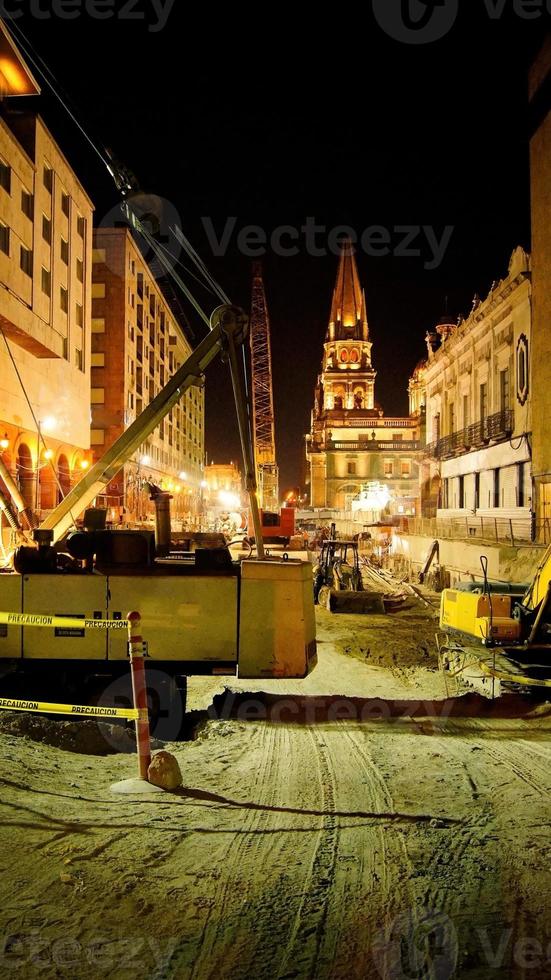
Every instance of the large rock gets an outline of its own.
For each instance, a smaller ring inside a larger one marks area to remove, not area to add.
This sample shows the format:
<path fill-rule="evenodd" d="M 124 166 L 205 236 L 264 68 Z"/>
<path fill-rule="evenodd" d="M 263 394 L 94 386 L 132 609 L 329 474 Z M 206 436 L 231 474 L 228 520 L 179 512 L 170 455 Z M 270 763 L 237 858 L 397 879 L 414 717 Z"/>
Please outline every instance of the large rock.
<path fill-rule="evenodd" d="M 154 785 L 166 790 L 173 790 L 182 786 L 183 780 L 179 765 L 177 759 L 169 752 L 162 750 L 154 755 L 148 769 L 148 781 Z"/>

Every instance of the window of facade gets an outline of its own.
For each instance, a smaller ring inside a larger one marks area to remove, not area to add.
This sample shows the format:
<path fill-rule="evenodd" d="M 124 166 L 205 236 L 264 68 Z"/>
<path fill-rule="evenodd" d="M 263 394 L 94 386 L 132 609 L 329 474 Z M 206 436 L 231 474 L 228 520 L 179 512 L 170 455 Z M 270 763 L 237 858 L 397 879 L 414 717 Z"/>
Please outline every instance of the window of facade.
<path fill-rule="evenodd" d="M 51 271 L 43 267 L 41 273 L 41 284 L 42 290 L 46 296 L 51 297 Z"/>
<path fill-rule="evenodd" d="M 77 218 L 77 232 L 79 236 L 83 239 L 85 238 L 86 230 L 86 219 L 82 216 L 79 215 Z"/>
<path fill-rule="evenodd" d="M 76 325 L 83 328 L 84 322 L 83 305 L 76 303 Z"/>
<path fill-rule="evenodd" d="M 496 468 L 493 472 L 493 504 L 494 508 L 500 507 L 500 469 Z"/>
<path fill-rule="evenodd" d="M 91 333 L 105 333 L 105 318 L 101 317 L 102 318 L 92 318 L 91 327 Z"/>
<path fill-rule="evenodd" d="M 103 404 L 105 400 L 105 389 L 102 387 L 94 388 L 94 386 L 91 390 L 91 404 Z"/>
<path fill-rule="evenodd" d="M 70 200 L 69 195 L 62 191 L 61 200 L 61 210 L 65 216 L 69 217 L 70 205 Z"/>
<path fill-rule="evenodd" d="M 24 214 L 31 220 L 33 219 L 33 195 L 29 193 L 26 189 L 22 189 L 21 194 L 21 209 Z"/>
<path fill-rule="evenodd" d="M 42 221 L 42 236 L 45 241 L 49 244 L 51 244 L 52 236 L 52 224 L 51 219 L 47 216 L 43 214 Z"/>
<path fill-rule="evenodd" d="M 348 462 L 347 465 L 347 474 L 350 475 L 356 475 L 356 463 L 354 462 Z"/>
<path fill-rule="evenodd" d="M 4 253 L 9 256 L 10 252 L 10 230 L 8 226 L 1 222 L 0 223 L 0 250 Z"/>
<path fill-rule="evenodd" d="M 463 427 L 466 428 L 470 425 L 469 401 L 469 396 L 464 394 L 463 399 Z"/>
<path fill-rule="evenodd" d="M 82 260 L 77 258 L 76 265 L 76 270 L 77 280 L 83 284 L 84 278 L 84 265 Z"/>
<path fill-rule="evenodd" d="M 69 243 L 65 239 L 61 238 L 60 247 L 60 256 L 65 265 L 68 265 L 69 259 Z"/>
<path fill-rule="evenodd" d="M 97 368 L 101 368 L 105 366 L 105 352 L 96 352 L 91 354 L 91 367 Z"/>
<path fill-rule="evenodd" d="M 392 477 L 394 472 L 394 465 L 392 461 L 384 461 L 383 468 L 384 472 L 384 476 L 388 477 Z"/>
<path fill-rule="evenodd" d="M 96 282 L 92 284 L 92 299 L 100 299 L 105 298 L 106 292 L 106 288 L 105 283 Z"/>
<path fill-rule="evenodd" d="M 53 187 L 53 169 L 49 165 L 45 163 L 43 171 L 43 183 L 46 190 L 51 194 Z"/>
<path fill-rule="evenodd" d="M 479 393 L 479 402 L 480 420 L 483 421 L 487 418 L 488 414 L 488 387 L 487 383 L 480 384 Z"/>
<path fill-rule="evenodd" d="M 478 471 L 474 476 L 474 505 L 475 509 L 478 509 L 480 505 L 480 474 Z"/>
<path fill-rule="evenodd" d="M 21 245 L 20 254 L 20 267 L 24 273 L 31 277 L 32 277 L 33 267 L 33 255 L 32 251 L 28 249 Z"/>
<path fill-rule="evenodd" d="M 64 313 L 68 313 L 68 291 L 65 287 L 61 286 L 60 289 L 60 308 Z"/>
<path fill-rule="evenodd" d="M 500 371 L 500 410 L 503 412 L 510 408 L 510 392 L 509 371 L 508 367 L 504 370 Z"/>
<path fill-rule="evenodd" d="M 407 478 L 411 476 L 411 461 L 402 461 L 401 466 L 401 473 L 402 477 Z"/>
<path fill-rule="evenodd" d="M 83 352 L 79 349 L 75 349 L 75 365 L 79 371 L 84 371 L 83 360 Z"/>
<path fill-rule="evenodd" d="M 102 429 L 97 429 L 91 428 L 91 445 L 103 445 L 105 441 L 105 431 Z"/>
<path fill-rule="evenodd" d="M 3 188 L 9 195 L 11 192 L 11 167 L 4 160 L 0 158 L 0 187 Z"/>
<path fill-rule="evenodd" d="M 522 462 L 517 465 L 517 503 L 519 507 L 525 507 L 525 490 L 524 486 L 525 472 L 525 464 Z"/>
<path fill-rule="evenodd" d="M 464 477 L 462 474 L 459 478 L 459 496 L 458 505 L 461 510 L 465 507 L 465 482 Z"/>

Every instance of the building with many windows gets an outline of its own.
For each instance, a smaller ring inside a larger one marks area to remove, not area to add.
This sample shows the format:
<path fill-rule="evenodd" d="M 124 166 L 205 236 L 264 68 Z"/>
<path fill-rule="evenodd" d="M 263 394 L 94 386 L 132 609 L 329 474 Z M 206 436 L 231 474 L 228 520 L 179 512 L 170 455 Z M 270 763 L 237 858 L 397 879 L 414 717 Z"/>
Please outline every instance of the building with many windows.
<path fill-rule="evenodd" d="M 91 401 L 92 420 L 91 441 L 96 458 L 100 457 L 153 399 L 190 354 L 192 349 L 186 333 L 187 327 L 181 318 L 176 318 L 166 298 L 127 228 L 98 228 L 94 234 L 92 300 Z M 192 386 L 108 487 L 106 501 L 110 509 L 110 520 L 143 520 L 152 509 L 144 482 L 151 482 L 173 494 L 173 516 L 193 522 L 199 516 L 204 466 L 204 389 Z"/>
<path fill-rule="evenodd" d="M 370 512 L 376 517 L 382 513 L 412 515 L 417 514 L 419 489 L 418 470 L 424 419 L 421 403 L 409 417 L 386 417 L 375 399 L 375 372 L 372 362 L 372 344 L 367 320 L 365 295 L 360 286 L 353 246 L 348 242 L 342 249 L 324 348 L 322 370 L 316 386 L 310 433 L 306 436 L 306 450 L 310 471 L 310 497 L 313 508 L 356 509 Z"/>
<path fill-rule="evenodd" d="M 478 521 L 490 518 L 522 519 L 526 534 L 529 538 L 532 503 L 531 440 L 532 414 L 531 355 L 531 289 L 529 256 L 519 247 L 512 255 L 507 276 L 493 287 L 484 301 L 476 301 L 469 317 L 458 324 L 443 323 L 427 335 L 428 357 L 411 383 L 424 389 L 428 443 L 422 473 L 422 498 L 424 514 L 442 518 L 463 518 L 476 529 Z"/>
<path fill-rule="evenodd" d="M 55 506 L 88 465 L 90 438 L 89 413 L 92 225 L 93 206 L 75 173 L 40 117 L 29 112 L 15 112 L 7 100 L 0 108 L 0 450 L 3 460 L 18 483 L 28 507 L 42 514 Z"/>

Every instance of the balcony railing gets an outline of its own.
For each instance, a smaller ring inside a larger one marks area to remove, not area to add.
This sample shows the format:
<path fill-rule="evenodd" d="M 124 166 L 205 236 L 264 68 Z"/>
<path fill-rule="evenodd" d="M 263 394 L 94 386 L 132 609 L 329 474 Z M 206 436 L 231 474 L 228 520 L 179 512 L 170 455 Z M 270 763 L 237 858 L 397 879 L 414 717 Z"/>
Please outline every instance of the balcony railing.
<path fill-rule="evenodd" d="M 488 417 L 461 430 L 440 439 L 427 445 L 426 452 L 429 457 L 440 460 L 450 458 L 481 447 L 492 441 L 496 442 L 509 438 L 514 431 L 514 414 L 511 409 L 507 409 Z"/>
<path fill-rule="evenodd" d="M 327 440 L 327 448 L 342 451 L 405 451 L 411 452 L 420 449 L 420 441 L 400 440 L 393 441 L 391 440 L 380 441 L 376 440 L 368 440 L 356 442 L 348 442 L 350 441 L 339 442 Z"/>
<path fill-rule="evenodd" d="M 417 451 L 421 448 L 421 443 L 417 440 L 389 440 L 381 441 L 368 439 L 360 441 L 338 441 L 328 440 L 324 443 L 312 443 L 309 452 L 330 451 L 343 451 L 350 452 L 365 451 L 370 452 L 407 452 L 409 453 Z"/>

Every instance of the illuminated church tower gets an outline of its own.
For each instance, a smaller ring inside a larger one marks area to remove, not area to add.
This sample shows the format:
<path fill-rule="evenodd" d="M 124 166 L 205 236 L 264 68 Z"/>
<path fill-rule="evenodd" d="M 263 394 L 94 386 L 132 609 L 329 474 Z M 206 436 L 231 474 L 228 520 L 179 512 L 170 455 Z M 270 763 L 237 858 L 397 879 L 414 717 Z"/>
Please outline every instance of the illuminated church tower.
<path fill-rule="evenodd" d="M 385 418 L 382 409 L 375 400 L 375 371 L 372 364 L 372 352 L 364 292 L 361 288 L 353 245 L 347 240 L 342 247 L 323 352 L 322 367 L 316 386 L 310 433 L 307 437 L 307 458 L 310 465 L 310 494 L 312 507 L 350 510 L 353 501 L 368 486 L 378 486 L 378 499 L 388 496 L 388 510 L 406 513 L 415 513 L 417 458 L 419 447 L 419 416 L 415 415 L 405 418 Z"/>

